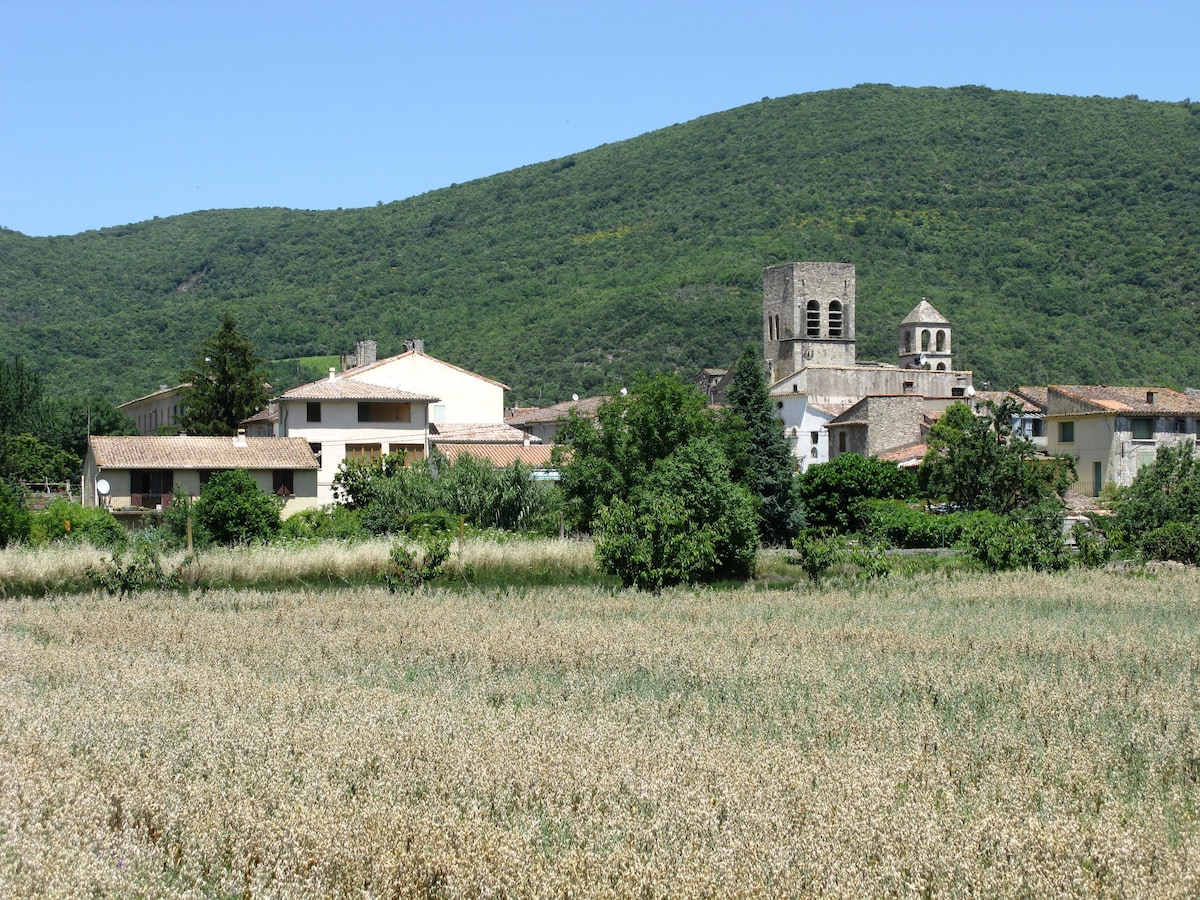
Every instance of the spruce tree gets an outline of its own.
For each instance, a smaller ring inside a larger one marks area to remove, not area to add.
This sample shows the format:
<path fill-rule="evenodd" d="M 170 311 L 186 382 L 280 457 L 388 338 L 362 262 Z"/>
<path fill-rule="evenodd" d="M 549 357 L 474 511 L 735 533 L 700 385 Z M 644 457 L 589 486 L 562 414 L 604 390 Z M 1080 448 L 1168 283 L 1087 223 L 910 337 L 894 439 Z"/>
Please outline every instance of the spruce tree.
<path fill-rule="evenodd" d="M 738 362 L 726 396 L 735 417 L 734 433 L 742 430 L 741 438 L 744 442 L 734 477 L 759 500 L 758 524 L 760 541 L 769 545 L 788 544 L 799 526 L 799 506 L 794 490 L 795 459 L 776 414 L 770 395 L 762 359 L 754 346 L 747 346 Z"/>
<path fill-rule="evenodd" d="M 179 423 L 186 433 L 201 435 L 235 435 L 240 422 L 264 408 L 267 398 L 266 372 L 263 361 L 256 354 L 252 343 L 238 331 L 232 315 L 225 312 L 220 328 L 201 344 L 192 363 L 182 374 L 182 379 L 188 386 L 181 396 L 185 407 Z"/>

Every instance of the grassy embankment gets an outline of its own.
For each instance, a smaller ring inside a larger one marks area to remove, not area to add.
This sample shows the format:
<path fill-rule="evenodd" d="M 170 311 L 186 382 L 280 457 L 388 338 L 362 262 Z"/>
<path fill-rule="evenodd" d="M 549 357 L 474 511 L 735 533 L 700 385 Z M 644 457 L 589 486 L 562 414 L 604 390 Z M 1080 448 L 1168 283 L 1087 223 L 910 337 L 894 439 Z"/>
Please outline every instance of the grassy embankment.
<path fill-rule="evenodd" d="M 97 593 L 0 602 L 0 891 L 8 896 L 713 896 L 1195 896 L 1200 845 L 1200 574 L 1190 569 L 1156 572 L 929 576 L 815 590 L 677 590 L 655 597 L 597 587 L 429 590 L 395 596 L 378 587 L 140 594 L 121 600 Z"/>

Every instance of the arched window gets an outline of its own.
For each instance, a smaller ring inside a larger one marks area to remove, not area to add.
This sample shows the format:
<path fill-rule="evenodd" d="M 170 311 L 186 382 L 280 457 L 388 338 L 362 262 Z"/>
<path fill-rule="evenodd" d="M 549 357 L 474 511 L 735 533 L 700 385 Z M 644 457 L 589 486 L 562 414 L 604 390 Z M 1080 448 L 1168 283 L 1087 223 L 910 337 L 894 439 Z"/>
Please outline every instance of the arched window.
<path fill-rule="evenodd" d="M 930 331 L 926 329 L 921 331 L 921 348 L 922 352 L 928 351 L 930 348 L 930 340 L 931 338 Z"/>
<path fill-rule="evenodd" d="M 946 346 L 946 332 L 942 330 L 938 330 L 936 337 L 936 348 L 937 352 L 945 352 Z"/>
<path fill-rule="evenodd" d="M 776 335 L 774 329 L 774 316 L 768 316 L 768 340 L 772 341 L 776 340 Z"/>
<path fill-rule="evenodd" d="M 911 353 L 913 348 L 913 335 L 911 330 L 906 330 L 904 334 L 904 353 Z"/>
<path fill-rule="evenodd" d="M 808 337 L 820 337 L 820 306 L 817 300 L 812 300 L 808 302 L 806 310 L 806 333 Z"/>
<path fill-rule="evenodd" d="M 829 310 L 829 336 L 832 338 L 840 338 L 842 335 L 842 304 L 835 300 L 830 303 Z"/>
<path fill-rule="evenodd" d="M 946 371 L 946 368 L 945 363 L 938 363 L 936 369 L 938 371 Z"/>
<path fill-rule="evenodd" d="M 773 316 L 774 325 L 775 339 L 779 341 L 782 337 L 780 326 L 780 320 L 778 314 Z"/>

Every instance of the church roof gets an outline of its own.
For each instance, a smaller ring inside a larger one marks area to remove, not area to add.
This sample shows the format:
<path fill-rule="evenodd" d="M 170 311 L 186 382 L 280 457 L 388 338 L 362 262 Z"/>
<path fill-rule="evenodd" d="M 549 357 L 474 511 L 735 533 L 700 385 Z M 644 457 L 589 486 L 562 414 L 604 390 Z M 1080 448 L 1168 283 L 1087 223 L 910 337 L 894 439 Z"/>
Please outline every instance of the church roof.
<path fill-rule="evenodd" d="M 900 325 L 915 324 L 950 324 L 948 319 L 941 315 L 924 297 L 917 306 L 901 321 Z"/>

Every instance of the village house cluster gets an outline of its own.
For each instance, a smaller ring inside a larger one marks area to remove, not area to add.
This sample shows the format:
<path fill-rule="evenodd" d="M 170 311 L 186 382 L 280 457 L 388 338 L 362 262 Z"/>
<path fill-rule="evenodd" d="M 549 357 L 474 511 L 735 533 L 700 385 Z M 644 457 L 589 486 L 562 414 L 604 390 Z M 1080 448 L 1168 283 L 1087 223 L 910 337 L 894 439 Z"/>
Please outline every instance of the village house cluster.
<path fill-rule="evenodd" d="M 854 265 L 819 261 L 766 268 L 763 280 L 763 348 L 770 393 L 800 471 L 846 452 L 874 456 L 908 468 L 920 465 L 929 428 L 952 402 L 966 402 L 978 412 L 986 403 L 1013 397 L 1021 409 L 1013 427 L 1049 455 L 1068 454 L 1076 460 L 1076 493 L 1094 497 L 1106 484 L 1129 485 L 1138 469 L 1152 462 L 1159 447 L 1196 439 L 1200 397 L 1163 388 L 1068 385 L 1020 386 L 1004 393 L 975 389 L 972 371 L 954 369 L 952 324 L 923 298 L 898 325 L 896 362 L 858 360 L 855 329 L 856 286 Z M 213 471 L 245 468 L 263 489 L 285 498 L 284 515 L 334 501 L 333 480 L 344 461 L 402 454 L 408 462 L 426 458 L 434 447 L 451 460 L 465 453 L 501 466 L 520 460 L 543 477 L 553 477 L 550 456 L 556 430 L 571 412 L 590 417 L 606 397 L 577 398 L 546 408 L 504 409 L 505 385 L 426 354 L 422 340 L 407 340 L 402 354 L 378 361 L 375 341 L 363 340 L 324 378 L 286 391 L 246 422 L 236 437 L 157 436 L 159 427 L 177 422 L 182 387 L 166 387 L 121 406 L 142 434 L 134 437 L 92 437 L 84 464 L 83 501 L 132 518 L 165 505 L 176 486 L 195 496 Z M 706 367 L 695 381 L 714 405 L 722 405 L 731 370 Z"/>

